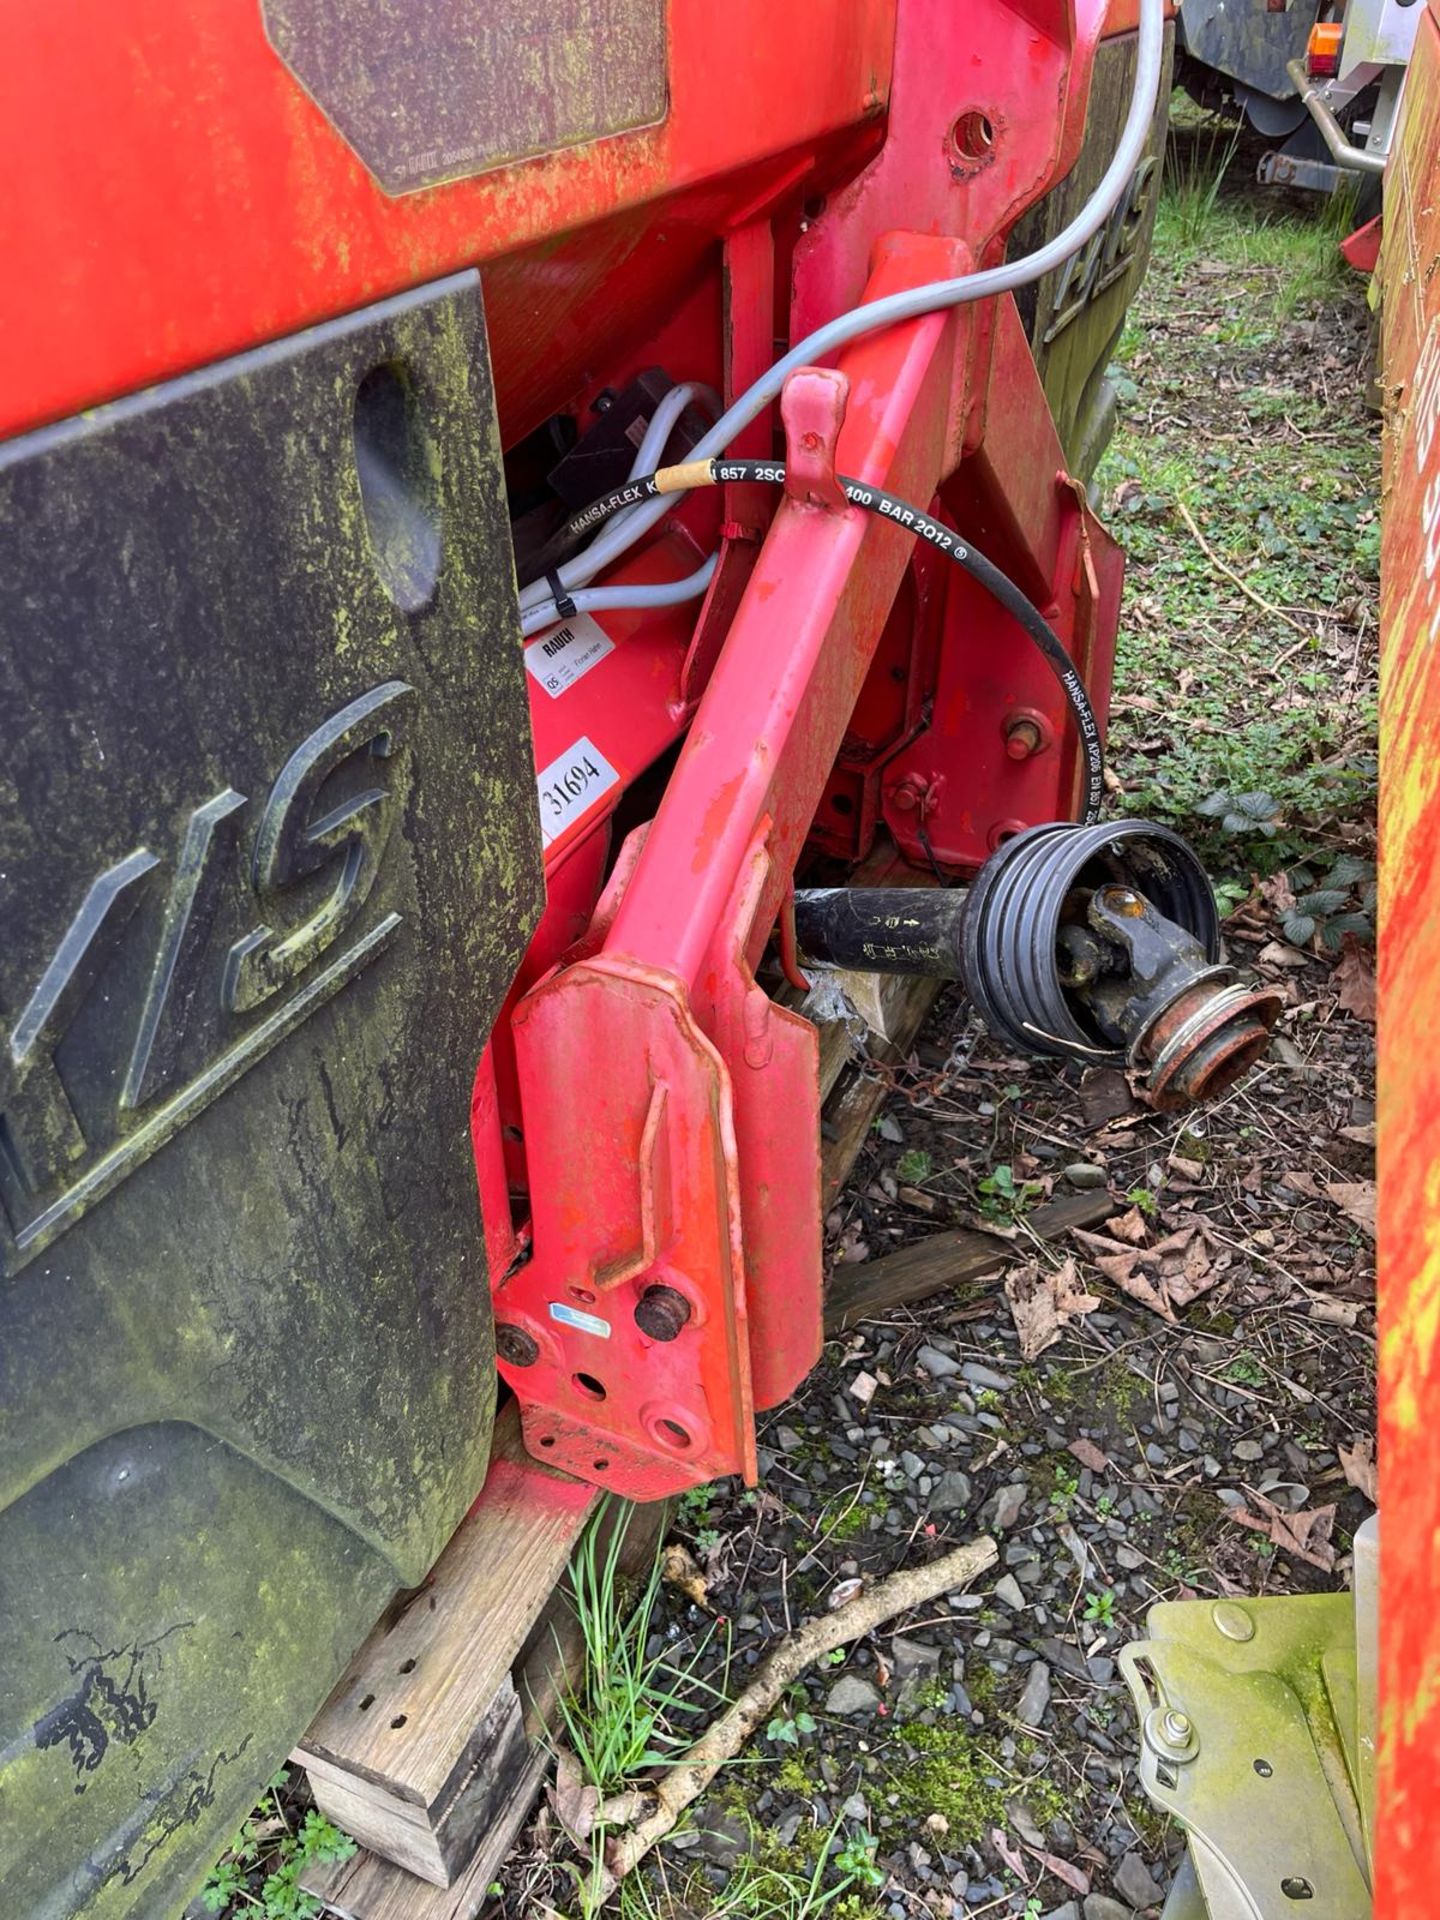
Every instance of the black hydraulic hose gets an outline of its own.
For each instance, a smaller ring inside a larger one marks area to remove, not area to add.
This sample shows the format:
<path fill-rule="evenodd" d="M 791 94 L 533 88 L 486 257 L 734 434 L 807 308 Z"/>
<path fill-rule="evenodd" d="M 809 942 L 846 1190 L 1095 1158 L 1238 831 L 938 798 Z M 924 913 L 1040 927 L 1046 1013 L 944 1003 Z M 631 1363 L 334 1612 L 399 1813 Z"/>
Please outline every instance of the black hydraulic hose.
<path fill-rule="evenodd" d="M 1060 639 L 1039 611 L 1008 576 L 950 528 L 917 507 L 875 486 L 837 475 L 848 502 L 922 538 L 970 574 L 1018 624 L 1045 659 L 1054 674 L 1074 718 L 1079 739 L 1084 786 L 1081 822 L 1088 825 L 1100 819 L 1104 794 L 1104 761 L 1099 725 L 1080 674 Z M 664 495 L 724 482 L 785 483 L 785 465 L 773 461 L 716 459 L 687 462 L 636 478 L 596 500 L 566 523 L 555 539 L 577 538 L 623 508 Z"/>

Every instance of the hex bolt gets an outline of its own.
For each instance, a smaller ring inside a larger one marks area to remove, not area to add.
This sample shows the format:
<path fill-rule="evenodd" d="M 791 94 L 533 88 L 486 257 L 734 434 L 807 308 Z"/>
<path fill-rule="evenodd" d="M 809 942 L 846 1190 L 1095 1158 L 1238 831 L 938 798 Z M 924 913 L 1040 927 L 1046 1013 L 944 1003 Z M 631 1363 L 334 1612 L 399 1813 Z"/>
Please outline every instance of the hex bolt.
<path fill-rule="evenodd" d="M 1165 1712 L 1161 1724 L 1161 1731 L 1164 1739 L 1178 1749 L 1184 1749 L 1190 1742 L 1193 1735 L 1193 1725 L 1187 1714 L 1175 1709 L 1170 1709 Z"/>
<path fill-rule="evenodd" d="M 496 1350 L 499 1358 L 510 1365 L 518 1367 L 529 1367 L 538 1360 L 540 1351 L 538 1343 L 532 1336 L 520 1327 L 511 1323 L 499 1323 L 496 1328 Z"/>
<path fill-rule="evenodd" d="M 660 1342 L 671 1342 L 678 1336 L 691 1317 L 691 1305 L 682 1292 L 664 1285 L 656 1284 L 647 1287 L 635 1306 L 634 1319 L 640 1330 L 649 1337 Z"/>

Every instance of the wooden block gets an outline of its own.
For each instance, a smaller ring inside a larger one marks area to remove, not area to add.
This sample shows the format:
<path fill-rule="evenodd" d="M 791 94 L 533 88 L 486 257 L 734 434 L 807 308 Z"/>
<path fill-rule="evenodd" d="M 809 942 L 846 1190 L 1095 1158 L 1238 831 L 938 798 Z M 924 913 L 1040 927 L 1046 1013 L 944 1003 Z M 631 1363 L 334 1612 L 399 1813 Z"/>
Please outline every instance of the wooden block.
<path fill-rule="evenodd" d="M 366 1850 L 339 1866 L 311 1867 L 302 1877 L 302 1885 L 336 1910 L 359 1920 L 474 1920 L 487 1902 L 488 1890 L 518 1836 L 536 1796 L 549 1758 L 543 1749 L 524 1747 L 520 1768 L 503 1782 L 503 1792 L 493 1820 L 468 1866 L 448 1888 L 437 1887 Z"/>
<path fill-rule="evenodd" d="M 481 1497 L 444 1552 L 427 1585 L 392 1609 L 371 1634 L 293 1756 L 307 1770 L 318 1805 L 356 1839 L 441 1885 L 448 1882 L 494 1815 L 486 1782 L 514 1771 L 524 1760 L 520 1704 L 510 1671 L 555 1587 L 598 1497 L 593 1488 L 547 1470 L 524 1455 L 513 1404 L 498 1421 L 491 1465 Z"/>
<path fill-rule="evenodd" d="M 1025 1257 L 1025 1241 L 1009 1242 L 975 1229 L 938 1232 L 877 1260 L 841 1268 L 834 1277 L 825 1301 L 825 1331 L 831 1335 L 867 1318 L 963 1284 Z M 1116 1210 L 1108 1193 L 1091 1191 L 1064 1196 L 1028 1214 L 1026 1224 L 1040 1239 L 1053 1240 L 1073 1228 L 1095 1225 Z"/>
<path fill-rule="evenodd" d="M 485 1903 L 488 1890 L 530 1812 L 550 1760 L 544 1740 L 555 1729 L 557 1701 L 583 1674 L 585 1648 L 566 1582 L 549 1593 L 503 1692 L 519 1705 L 525 1735 L 518 1758 L 501 1774 L 488 1776 L 493 1789 L 473 1856 L 447 1889 L 425 1882 L 390 1859 L 365 1849 L 343 1865 L 307 1869 L 303 1886 L 356 1920 L 473 1920 Z M 669 1501 L 637 1508 L 616 1502 L 613 1523 L 627 1526 L 619 1558 L 622 1577 L 645 1577 L 672 1507 Z M 347 1832 L 355 1830 L 338 1812 L 329 1815 Z"/>

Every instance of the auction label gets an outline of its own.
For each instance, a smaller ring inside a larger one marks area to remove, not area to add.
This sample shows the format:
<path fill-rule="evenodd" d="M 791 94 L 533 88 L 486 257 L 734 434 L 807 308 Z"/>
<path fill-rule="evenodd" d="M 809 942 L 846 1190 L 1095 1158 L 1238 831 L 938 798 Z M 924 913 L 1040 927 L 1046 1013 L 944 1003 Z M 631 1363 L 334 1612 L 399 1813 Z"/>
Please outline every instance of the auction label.
<path fill-rule="evenodd" d="M 557 698 L 614 649 L 614 644 L 592 616 L 581 613 L 539 636 L 524 647 L 526 666 L 541 687 L 553 698 Z"/>
<path fill-rule="evenodd" d="M 583 736 L 537 775 L 537 785 L 543 845 L 548 847 L 574 822 L 582 817 L 602 796 L 619 783 L 619 774 L 587 737 Z"/>

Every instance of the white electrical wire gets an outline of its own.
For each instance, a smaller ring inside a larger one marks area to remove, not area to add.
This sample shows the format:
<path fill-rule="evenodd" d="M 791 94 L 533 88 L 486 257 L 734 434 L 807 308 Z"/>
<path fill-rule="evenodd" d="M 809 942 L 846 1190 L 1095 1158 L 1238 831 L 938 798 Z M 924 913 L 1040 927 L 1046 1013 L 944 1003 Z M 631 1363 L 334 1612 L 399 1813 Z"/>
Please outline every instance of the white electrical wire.
<path fill-rule="evenodd" d="M 1136 72 L 1130 107 L 1115 153 L 1095 191 L 1075 219 L 1046 245 L 1019 260 L 960 277 L 904 290 L 857 307 L 820 327 L 798 343 L 733 403 L 687 457 L 695 461 L 723 453 L 733 438 L 778 395 L 791 371 L 822 361 L 861 335 L 926 314 L 1009 292 L 1039 280 L 1080 250 L 1098 232 L 1118 204 L 1145 149 L 1158 98 L 1163 56 L 1165 0 L 1140 0 Z M 674 501 L 667 498 L 651 501 L 615 517 L 587 549 L 557 570 L 564 589 L 584 586 L 662 518 Z M 549 581 L 539 579 L 520 594 L 523 613 L 547 609 L 541 626 L 558 619 Z"/>

